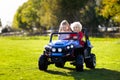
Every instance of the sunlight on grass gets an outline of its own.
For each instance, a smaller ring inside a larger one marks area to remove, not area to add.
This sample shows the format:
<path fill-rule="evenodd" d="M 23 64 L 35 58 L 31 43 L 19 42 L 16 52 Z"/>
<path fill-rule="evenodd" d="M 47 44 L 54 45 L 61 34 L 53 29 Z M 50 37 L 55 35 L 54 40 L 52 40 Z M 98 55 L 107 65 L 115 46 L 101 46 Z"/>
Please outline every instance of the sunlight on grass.
<path fill-rule="evenodd" d="M 44 46 L 49 42 L 49 37 L 45 36 L 47 37 L 41 36 L 41 37 L 36 36 L 34 37 L 0 37 L 0 80 L 119 80 L 120 78 L 120 54 L 120 38 L 90 38 L 91 41 L 93 46 L 94 46 L 92 52 L 96 54 L 97 60 L 97 65 L 95 70 L 91 70 L 87 68 L 84 65 L 84 72 L 77 72 L 75 71 L 75 67 L 69 64 L 69 62 L 68 61 L 65 65 L 65 68 L 58 68 L 54 66 L 56 65 L 51 65 L 48 67 L 48 71 L 45 72 L 43 71 L 38 70 L 38 60 L 39 56 L 43 53 Z"/>

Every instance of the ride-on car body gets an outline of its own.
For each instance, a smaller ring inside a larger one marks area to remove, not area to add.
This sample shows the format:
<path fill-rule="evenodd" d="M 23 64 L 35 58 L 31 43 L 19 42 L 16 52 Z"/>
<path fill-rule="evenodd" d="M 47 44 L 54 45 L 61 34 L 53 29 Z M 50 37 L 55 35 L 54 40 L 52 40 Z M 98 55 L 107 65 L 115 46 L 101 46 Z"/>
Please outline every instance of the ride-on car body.
<path fill-rule="evenodd" d="M 83 48 L 80 44 L 79 39 L 78 41 L 79 34 L 75 32 L 56 33 L 52 33 L 50 38 L 50 42 L 45 46 L 45 50 L 44 50 L 42 55 L 39 58 L 38 62 L 38 66 L 40 70 L 45 70 L 43 71 L 47 70 L 48 66 L 48 65 L 53 64 L 55 64 L 56 67 L 64 67 L 65 63 L 65 62 L 70 61 L 70 63 L 76 67 L 76 71 L 83 71 L 83 66 L 84 68 L 83 64 L 85 63 L 87 68 L 94 69 L 96 65 L 96 59 L 95 54 L 91 53 L 91 49 L 92 47 L 90 43 L 90 41 L 88 37 L 88 36 L 84 30 L 85 38 L 85 45 Z M 76 34 L 77 36 L 77 38 L 73 39 L 75 38 L 71 38 L 63 40 L 55 40 L 54 42 L 53 38 L 54 40 L 53 36 L 55 35 L 59 35 L 62 34 Z"/>

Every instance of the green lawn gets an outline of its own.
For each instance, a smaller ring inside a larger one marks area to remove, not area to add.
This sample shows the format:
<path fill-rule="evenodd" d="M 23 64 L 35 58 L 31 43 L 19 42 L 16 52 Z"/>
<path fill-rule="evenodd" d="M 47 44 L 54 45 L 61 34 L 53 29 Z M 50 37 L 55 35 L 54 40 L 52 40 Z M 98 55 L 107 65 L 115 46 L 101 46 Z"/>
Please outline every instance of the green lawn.
<path fill-rule="evenodd" d="M 48 71 L 45 72 L 43 71 L 38 70 L 38 59 L 44 48 L 44 45 L 48 43 L 49 41 L 49 37 L 39 37 L 35 36 L 37 37 L 0 37 L 0 80 L 120 80 L 120 38 L 115 39 L 109 38 L 90 38 L 91 41 L 94 47 L 92 51 L 92 52 L 96 54 L 97 60 L 97 65 L 95 70 L 91 70 L 85 67 L 83 68 L 85 69 L 84 72 L 77 72 L 75 71 L 75 67 L 71 65 L 68 63 L 66 63 L 65 68 L 58 68 L 53 65 L 51 65 L 48 67 Z"/>

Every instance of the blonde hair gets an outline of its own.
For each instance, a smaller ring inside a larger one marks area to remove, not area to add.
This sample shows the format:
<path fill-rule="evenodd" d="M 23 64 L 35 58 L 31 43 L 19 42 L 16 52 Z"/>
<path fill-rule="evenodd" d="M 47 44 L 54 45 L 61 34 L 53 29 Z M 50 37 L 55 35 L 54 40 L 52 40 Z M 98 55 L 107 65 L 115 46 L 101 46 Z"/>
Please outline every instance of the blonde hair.
<path fill-rule="evenodd" d="M 59 28 L 59 32 L 61 32 L 63 27 L 63 25 L 68 25 L 69 27 L 69 24 L 67 20 L 63 20 L 60 24 Z"/>
<path fill-rule="evenodd" d="M 82 24 L 79 22 L 73 22 L 70 26 L 73 32 L 74 28 L 75 27 L 77 27 L 75 26 L 79 27 L 80 31 L 82 30 Z"/>

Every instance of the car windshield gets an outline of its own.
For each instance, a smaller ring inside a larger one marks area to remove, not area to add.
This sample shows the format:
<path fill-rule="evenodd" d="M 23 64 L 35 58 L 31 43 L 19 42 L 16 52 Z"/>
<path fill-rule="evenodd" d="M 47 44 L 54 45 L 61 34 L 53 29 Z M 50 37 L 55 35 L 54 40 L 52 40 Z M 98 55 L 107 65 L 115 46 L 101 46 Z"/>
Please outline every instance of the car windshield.
<path fill-rule="evenodd" d="M 67 33 L 53 33 L 51 34 L 50 43 L 51 41 L 54 42 L 52 41 L 63 40 L 77 40 L 78 38 L 77 33 L 69 32 Z M 71 33 L 72 34 L 76 34 L 77 35 L 72 38 L 70 38 Z"/>

